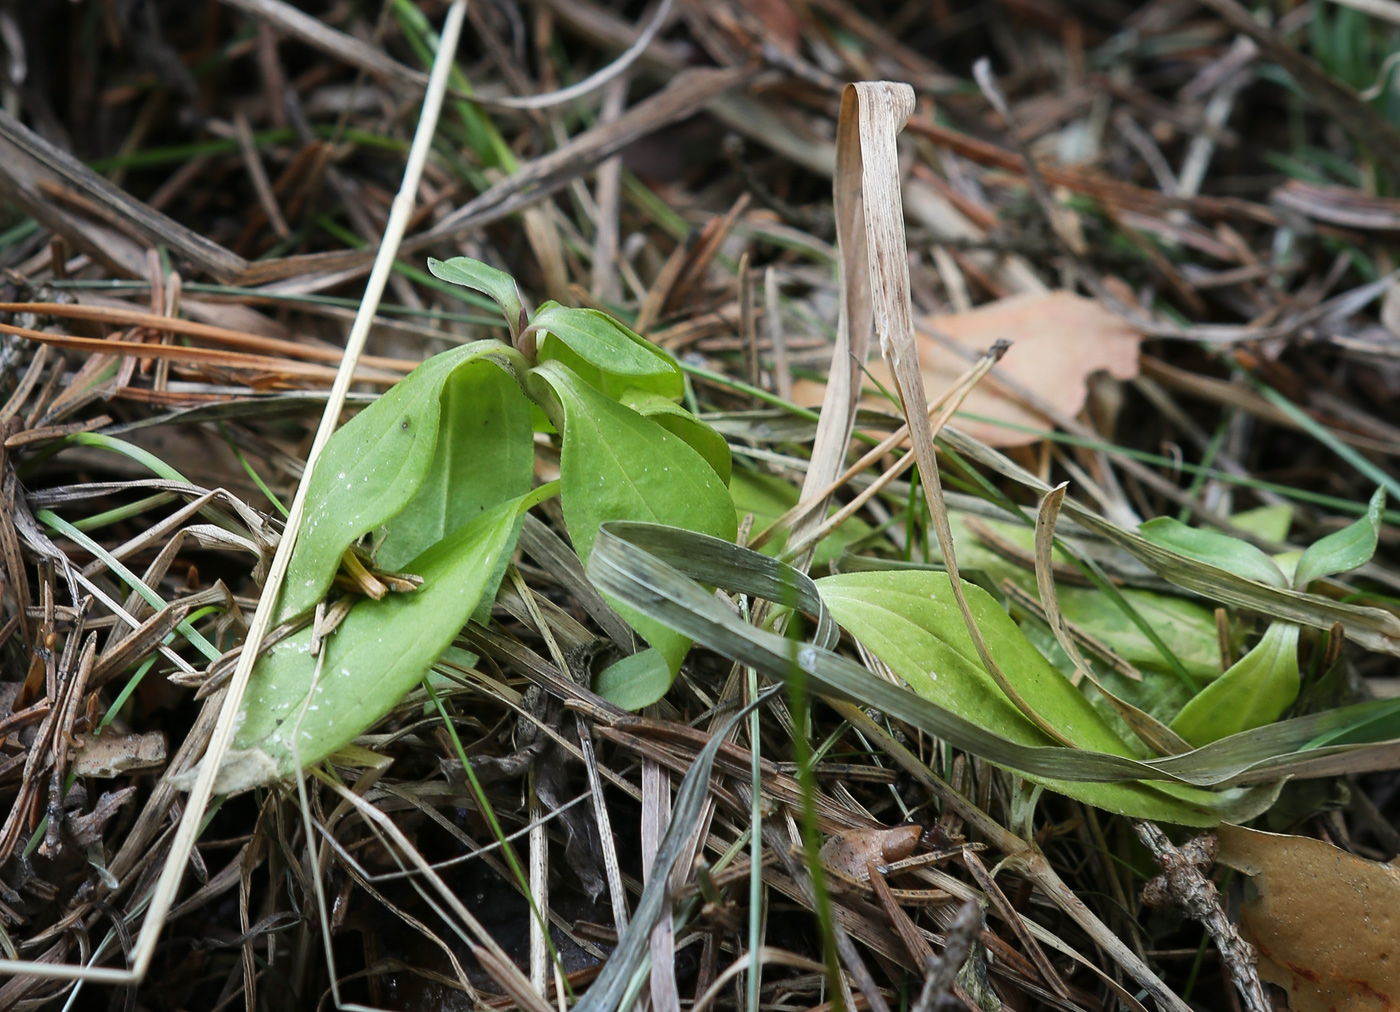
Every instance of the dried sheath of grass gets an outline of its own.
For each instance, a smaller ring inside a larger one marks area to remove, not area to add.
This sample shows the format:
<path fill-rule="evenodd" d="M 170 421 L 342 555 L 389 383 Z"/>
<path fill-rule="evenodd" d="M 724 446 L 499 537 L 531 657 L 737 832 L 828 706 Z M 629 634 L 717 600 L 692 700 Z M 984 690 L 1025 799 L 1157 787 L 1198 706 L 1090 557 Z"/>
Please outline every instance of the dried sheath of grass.
<path fill-rule="evenodd" d="M 1052 559 L 1055 526 L 1068 484 L 1063 482 L 1045 495 L 1038 513 L 1035 530 L 1035 569 L 1040 601 L 1048 623 L 1059 644 L 1076 668 L 1076 682 L 1080 675 L 1086 677 L 1105 697 L 1139 738 L 1160 755 L 1175 755 L 1190 751 L 1191 746 L 1167 726 L 1144 711 L 1120 698 L 1101 684 L 1092 667 L 1079 650 L 1063 619 L 1055 586 Z"/>
<path fill-rule="evenodd" d="M 997 665 L 971 613 L 961 583 L 938 470 L 937 458 L 913 324 L 896 136 L 914 110 L 914 93 L 908 85 L 883 82 L 849 84 L 844 92 L 838 134 L 837 195 L 854 190 L 859 191 L 864 237 L 860 252 L 868 277 L 871 318 L 903 407 L 920 472 L 921 483 L 950 579 L 951 589 L 979 657 L 989 674 L 1018 709 L 1054 742 L 1073 748 L 1072 743 L 1028 704 Z M 847 244 L 843 242 L 843 270 L 848 268 Z M 847 219 L 838 211 L 839 223 Z"/>

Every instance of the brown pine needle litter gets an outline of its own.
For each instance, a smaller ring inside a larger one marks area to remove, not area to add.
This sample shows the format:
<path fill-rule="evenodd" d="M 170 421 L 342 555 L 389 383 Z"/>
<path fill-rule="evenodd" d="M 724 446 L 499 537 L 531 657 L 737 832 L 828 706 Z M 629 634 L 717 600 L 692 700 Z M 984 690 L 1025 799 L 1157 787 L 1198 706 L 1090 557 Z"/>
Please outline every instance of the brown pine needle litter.
<path fill-rule="evenodd" d="M 152 3 L 36 4 L 0 14 L 0 1009 L 525 1009 L 531 1012 L 1393 1008 L 1400 995 L 1390 943 L 1400 839 L 1400 145 L 1399 6 L 1389 1 L 939 0 L 858 4 L 845 0 L 384 0 L 372 4 Z M 482 599 L 389 697 L 380 688 L 452 610 L 453 579 Z M 292 742 L 288 766 L 250 776 L 249 726 Z M 341 528 L 319 596 L 294 609 L 312 554 Z M 373 712 L 319 752 L 321 704 Z M 295 654 L 308 687 L 270 718 L 268 698 Z M 476 488 L 512 481 L 528 492 L 510 512 Z M 374 403 L 398 412 L 383 431 L 352 421 Z M 505 545 L 473 569 L 451 552 Z M 337 473 L 383 456 L 396 470 Z"/>

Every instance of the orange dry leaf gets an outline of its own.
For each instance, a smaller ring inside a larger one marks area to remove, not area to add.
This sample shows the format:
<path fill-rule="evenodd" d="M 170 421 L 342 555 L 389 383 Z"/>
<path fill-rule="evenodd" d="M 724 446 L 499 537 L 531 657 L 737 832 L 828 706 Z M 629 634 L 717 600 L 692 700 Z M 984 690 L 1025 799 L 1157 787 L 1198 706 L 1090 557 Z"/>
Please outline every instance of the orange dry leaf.
<path fill-rule="evenodd" d="M 847 878 L 862 881 L 868 879 L 870 862 L 878 866 L 901 860 L 912 854 L 923 832 L 919 826 L 905 825 L 892 828 L 864 828 L 852 829 L 830 835 L 822 847 L 819 855 L 824 865 Z"/>
<path fill-rule="evenodd" d="M 1258 949 L 1260 977 L 1287 989 L 1293 1012 L 1394 1010 L 1400 1002 L 1400 867 L 1362 859 L 1322 841 L 1305 837 L 1271 834 L 1226 825 L 1219 827 L 1219 862 L 1251 875 L 1256 896 L 1246 902 L 1241 913 L 1242 934 Z"/>
<path fill-rule="evenodd" d="M 1013 343 L 996 368 L 1066 415 L 1077 415 L 1086 404 L 1089 376 L 1102 370 L 1123 381 L 1138 375 L 1140 333 L 1097 302 L 1064 290 L 1046 293 L 1028 293 L 1005 298 L 962 313 L 926 318 L 920 326 L 919 350 L 927 397 L 932 402 L 969 369 L 971 362 L 926 335 L 934 330 L 978 354 L 1000 339 Z M 989 377 L 970 393 L 953 425 L 992 446 L 1021 446 L 1037 441 L 1035 434 L 967 418 L 967 413 L 1036 429 L 1046 429 L 1048 421 L 1013 397 L 1000 391 Z M 821 384 L 799 383 L 794 396 L 801 404 L 820 403 Z M 895 387 L 884 362 L 871 359 L 869 373 L 891 392 Z M 866 406 L 890 411 L 888 400 L 870 400 Z"/>

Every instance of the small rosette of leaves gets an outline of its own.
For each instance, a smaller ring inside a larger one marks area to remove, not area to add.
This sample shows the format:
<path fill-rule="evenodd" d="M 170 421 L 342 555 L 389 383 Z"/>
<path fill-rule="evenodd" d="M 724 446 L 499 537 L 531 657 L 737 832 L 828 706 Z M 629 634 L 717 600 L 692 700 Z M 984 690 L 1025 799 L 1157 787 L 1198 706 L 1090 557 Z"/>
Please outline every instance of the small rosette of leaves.
<path fill-rule="evenodd" d="M 1157 518 L 1141 525 L 1140 533 L 1154 543 L 1265 585 L 1285 590 L 1306 591 L 1314 581 L 1359 567 L 1368 562 L 1376 550 L 1385 502 L 1384 489 L 1378 489 L 1369 502 L 1366 515 L 1342 529 L 1320 539 L 1302 553 L 1287 553 L 1272 557 L 1248 542 L 1214 531 L 1192 528 L 1170 518 Z M 1217 679 L 1188 701 L 1171 723 L 1171 728 L 1193 745 L 1200 746 L 1248 730 L 1270 724 L 1282 717 L 1296 701 L 1301 687 L 1298 658 L 1299 624 L 1274 620 L 1257 643 Z"/>
<path fill-rule="evenodd" d="M 531 316 L 512 277 L 485 264 L 460 258 L 428 262 L 435 276 L 485 294 L 501 308 L 512 342 L 476 341 L 434 356 L 334 434 L 310 479 L 301 526 L 276 613 L 278 623 L 300 620 L 305 627 L 276 643 L 256 664 L 231 755 L 220 773 L 221 791 L 244 788 L 286 776 L 337 751 L 392 709 L 425 674 L 472 615 L 486 617 L 518 537 L 523 511 L 554 488 L 533 491 L 536 419 L 547 418 L 561 443 L 560 491 L 569 536 L 585 562 L 600 523 L 647 519 L 733 540 L 737 521 L 727 488 L 731 462 L 725 439 L 677 403 L 684 392 L 684 378 L 673 357 L 603 313 L 547 303 Z M 647 705 L 666 693 L 691 642 L 638 612 L 622 608 L 624 616 L 650 645 L 600 674 L 598 691 L 630 709 Z M 423 581 L 415 591 L 356 601 L 316 655 L 308 617 L 347 569 L 362 571 L 365 552 L 374 568 L 410 573 Z"/>

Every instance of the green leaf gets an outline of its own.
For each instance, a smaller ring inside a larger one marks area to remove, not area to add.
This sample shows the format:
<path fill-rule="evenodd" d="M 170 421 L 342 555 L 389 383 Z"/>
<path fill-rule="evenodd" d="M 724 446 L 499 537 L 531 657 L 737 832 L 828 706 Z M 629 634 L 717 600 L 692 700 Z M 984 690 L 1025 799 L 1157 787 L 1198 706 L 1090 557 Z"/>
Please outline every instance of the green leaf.
<path fill-rule="evenodd" d="M 1190 527 L 1172 518 L 1160 517 L 1141 524 L 1138 532 L 1150 542 L 1192 559 L 1230 571 L 1241 577 L 1278 588 L 1287 588 L 1288 582 L 1276 564 L 1264 552 L 1245 541 L 1211 530 Z"/>
<path fill-rule="evenodd" d="M 605 396 L 558 361 L 546 361 L 530 372 L 531 392 L 555 414 L 554 423 L 563 433 L 560 472 L 562 505 L 568 533 L 581 560 L 587 561 L 600 524 L 612 520 L 637 520 L 671 525 L 733 541 L 738 527 L 727 489 L 709 463 L 685 441 L 653 421 Z M 663 656 L 670 678 L 677 672 L 691 642 L 664 625 L 624 606 L 618 611 Z M 616 697 L 633 700 L 647 693 L 625 693 L 614 678 L 608 682 Z M 655 668 L 633 660 L 638 673 L 655 674 Z"/>
<path fill-rule="evenodd" d="M 1235 513 L 1230 516 L 1230 523 L 1235 526 L 1269 542 L 1281 542 L 1285 540 L 1291 527 L 1294 511 L 1292 505 L 1287 503 L 1280 503 Z"/>
<path fill-rule="evenodd" d="M 1221 671 L 1219 642 L 1213 612 L 1194 602 L 1149 591 L 1124 588 L 1119 591 L 1137 613 L 1166 641 L 1188 672 L 1202 684 L 1219 676 Z M 1071 622 L 1110 647 L 1125 660 L 1144 671 L 1171 672 L 1153 643 L 1118 607 L 1094 587 L 1059 586 L 1058 592 L 1062 614 Z M 1126 698 L 1135 702 L 1131 691 Z"/>
<path fill-rule="evenodd" d="M 629 710 L 639 710 L 661 698 L 670 688 L 674 675 L 664 656 L 654 647 L 626 657 L 612 664 L 595 677 L 593 690 L 619 707 Z"/>
<path fill-rule="evenodd" d="M 979 660 L 952 595 L 948 573 L 906 570 L 843 574 L 816 581 L 823 600 L 837 622 L 898 673 L 919 694 L 995 732 L 1027 744 L 1052 743 L 1000 690 Z M 1036 712 L 1058 727 L 1078 747 L 1126 755 L 1135 753 L 1102 721 L 1088 700 L 1038 652 L 998 602 L 978 586 L 967 584 L 964 588 L 968 603 L 994 657 L 1010 681 Z"/>
<path fill-rule="evenodd" d="M 1300 627 L 1292 623 L 1276 622 L 1271 624 L 1258 644 L 1186 705 L 1169 726 L 1191 744 L 1198 747 L 1242 731 L 1264 726 L 1277 720 L 1297 698 L 1300 685 L 1297 651 Z"/>
<path fill-rule="evenodd" d="M 655 422 L 684 440 L 704 458 L 727 485 L 730 481 L 732 468 L 731 450 L 723 436 L 705 422 L 671 400 L 656 394 L 634 388 L 626 391 L 620 398 L 621 403 Z"/>
<path fill-rule="evenodd" d="M 1294 576 L 1294 587 L 1303 590 L 1316 579 L 1357 568 L 1370 560 L 1376 549 L 1386 500 L 1385 489 L 1378 488 L 1369 502 L 1367 515 L 1344 528 L 1318 540 L 1305 551 L 1298 563 Z"/>
<path fill-rule="evenodd" d="M 1038 778 L 1037 782 L 1068 780 L 1091 782 L 1171 781 L 1164 789 L 1095 793 L 1096 803 L 1123 814 L 1143 814 L 1181 824 L 1204 825 L 1250 818 L 1268 806 L 1277 788 L 1218 791 L 1184 788 L 1185 782 L 1215 785 L 1263 762 L 1277 762 L 1281 771 L 1291 759 L 1276 759 L 1294 743 L 1336 724 L 1329 717 L 1309 718 L 1265 742 L 1243 735 L 1209 749 L 1167 759 L 1142 761 L 1119 754 L 1017 742 L 874 674 L 843 655 L 831 652 L 840 637 L 816 584 L 800 572 L 754 552 L 704 535 L 646 524 L 612 523 L 601 528 L 588 567 L 589 576 L 600 588 L 730 658 L 778 680 L 788 680 L 799 667 L 815 691 L 871 707 L 995 764 Z M 757 628 L 737 616 L 698 581 L 719 585 L 730 591 L 781 602 L 817 618 L 812 643 L 804 644 Z"/>
<path fill-rule="evenodd" d="M 501 309 L 513 339 L 517 338 L 527 325 L 527 318 L 522 298 L 515 280 L 508 274 L 479 261 L 466 257 L 457 257 L 445 262 L 432 258 L 428 258 L 428 266 L 431 273 L 441 280 L 477 291 L 493 299 Z"/>
<path fill-rule="evenodd" d="M 1188 673 L 1203 684 L 1221 674 L 1218 638 L 1213 611 L 1190 600 L 1151 591 L 1123 588 L 1119 591 L 1128 604 L 1167 642 Z M 1103 642 L 1134 666 L 1145 671 L 1172 672 L 1155 645 L 1118 605 L 1094 587 L 1059 584 L 1057 592 L 1063 617 Z M 1038 593 L 1033 571 L 1000 555 L 983 544 L 968 524 L 968 515 L 951 509 L 948 516 L 961 569 L 984 573 L 992 590 L 997 590 L 1002 579 L 1009 579 L 1030 593 Z M 1034 551 L 1034 532 L 1026 526 L 978 517 L 981 525 L 1029 556 Z M 1129 689 L 1123 697 L 1146 709 Z"/>
<path fill-rule="evenodd" d="M 312 654 L 310 626 L 273 645 L 254 667 L 232 746 L 215 784 L 220 793 L 245 789 L 288 776 L 324 758 L 368 729 L 412 689 L 451 643 L 480 601 L 493 593 L 492 580 L 501 558 L 510 555 L 529 496 L 495 506 L 412 561 L 413 570 L 425 579 L 415 592 L 386 595 L 382 600 L 362 599 L 324 642 L 319 680 L 316 659 Z"/>
<path fill-rule="evenodd" d="M 438 437 L 433 459 L 413 499 L 384 525 L 386 533 L 376 548 L 376 563 L 390 570 L 400 569 L 432 545 L 493 506 L 526 493 L 531 487 L 534 464 L 531 406 L 514 376 L 487 359 L 474 359 L 456 368 L 442 387 L 439 398 L 441 409 Z"/>
<path fill-rule="evenodd" d="M 838 623 L 904 680 L 917 695 L 1012 742 L 1036 747 L 1055 744 L 1018 709 L 996 684 L 980 662 L 954 601 L 948 574 L 939 572 L 896 571 L 837 575 L 816 581 L 822 600 Z M 1010 682 L 1038 714 L 1052 722 L 1078 749 L 1133 758 L 1137 754 L 1085 697 L 1026 638 L 993 597 L 969 583 L 964 588 L 971 609 L 992 654 Z M 1141 783 L 1088 783 L 1029 775 L 1026 779 L 1106 810 L 1173 821 L 1189 821 L 1188 808 L 1210 799 L 1203 791 L 1179 786 Z"/>
<path fill-rule="evenodd" d="M 560 361 L 591 385 L 617 399 L 629 388 L 647 391 L 674 400 L 680 399 L 684 390 L 683 376 L 678 365 L 669 354 L 604 313 L 591 309 L 574 309 L 546 303 L 534 316 L 522 342 L 527 355 L 533 334 L 536 362 Z"/>
<path fill-rule="evenodd" d="M 324 596 L 334 577 L 345 549 L 366 533 L 383 526 L 409 506 L 427 480 L 436 459 L 441 417 L 440 394 L 457 369 L 487 360 L 513 361 L 521 357 L 502 342 L 491 340 L 465 345 L 432 357 L 339 429 L 328 443 L 312 477 L 307 494 L 304 519 L 282 591 L 276 622 L 305 612 Z M 484 493 L 473 496 L 479 502 L 486 502 L 488 495 Z"/>
<path fill-rule="evenodd" d="M 750 513 L 754 518 L 752 530 L 756 533 L 764 529 L 799 502 L 800 490 L 791 483 L 773 475 L 763 474 L 741 468 L 732 472 L 729 487 L 736 514 L 740 520 Z M 868 536 L 872 527 L 859 517 L 852 517 L 821 540 L 816 547 L 812 563 L 813 569 L 824 569 L 840 556 L 851 544 Z M 782 532 L 763 545 L 761 552 L 772 557 L 780 556 L 787 541 L 787 532 Z M 838 510 L 840 506 L 832 506 L 828 511 L 828 517 Z"/>

